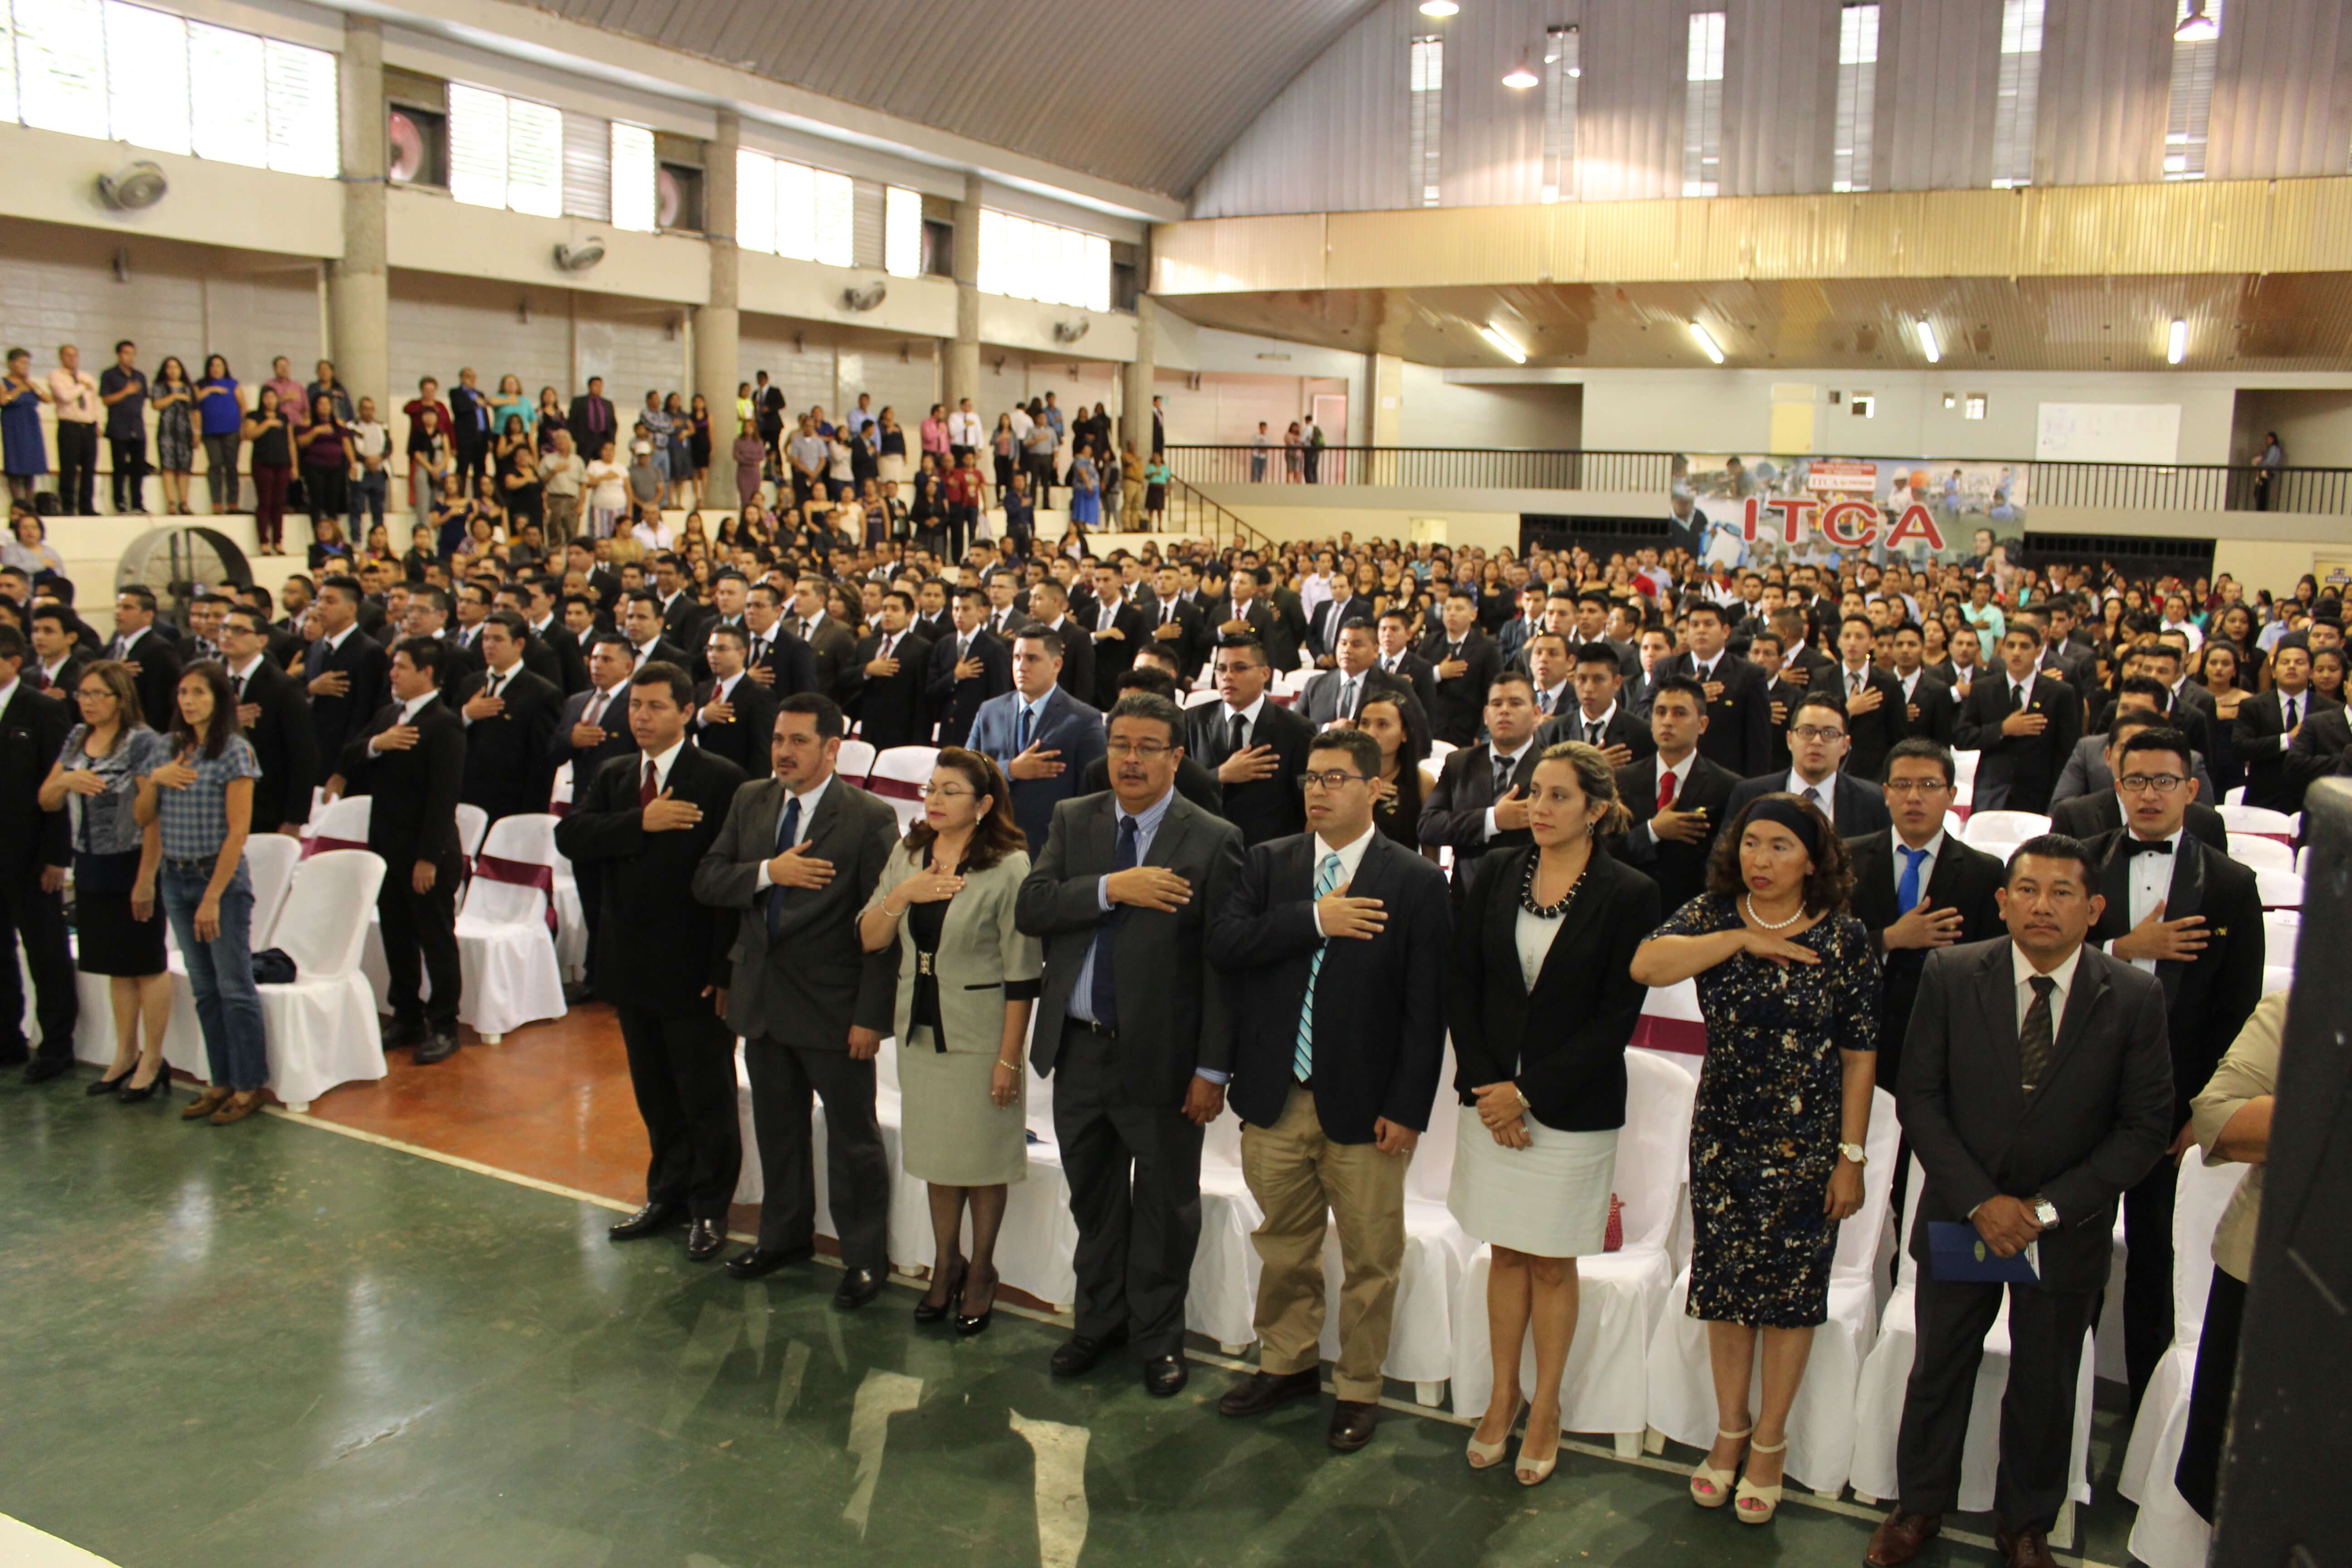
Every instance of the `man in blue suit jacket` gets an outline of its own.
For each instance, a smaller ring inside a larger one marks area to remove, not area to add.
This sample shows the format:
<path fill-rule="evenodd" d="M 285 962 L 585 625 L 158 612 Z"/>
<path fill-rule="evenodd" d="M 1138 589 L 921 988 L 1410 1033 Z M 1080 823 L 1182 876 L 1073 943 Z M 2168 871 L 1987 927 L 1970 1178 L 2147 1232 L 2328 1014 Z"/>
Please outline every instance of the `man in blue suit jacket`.
<path fill-rule="evenodd" d="M 974 716 L 967 745 L 996 761 L 1010 781 L 1013 812 L 1034 854 L 1042 849 L 1056 805 L 1080 794 L 1079 782 L 1091 763 L 1105 756 L 1105 729 L 1102 712 L 1071 696 L 1057 684 L 1064 657 L 1060 636 L 1039 625 L 1016 634 L 1012 658 L 1013 690 L 986 700 Z"/>

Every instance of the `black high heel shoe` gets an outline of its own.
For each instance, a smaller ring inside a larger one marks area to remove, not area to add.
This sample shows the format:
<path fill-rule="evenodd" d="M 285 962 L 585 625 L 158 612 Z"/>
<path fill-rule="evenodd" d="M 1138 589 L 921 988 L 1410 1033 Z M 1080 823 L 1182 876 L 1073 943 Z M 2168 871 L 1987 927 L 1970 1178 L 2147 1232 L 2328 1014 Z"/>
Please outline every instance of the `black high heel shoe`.
<path fill-rule="evenodd" d="M 165 1091 L 169 1080 L 170 1069 L 167 1063 L 160 1063 L 155 1075 L 145 1086 L 133 1086 L 129 1079 L 135 1076 L 136 1068 L 123 1079 L 117 1097 L 122 1103 L 132 1104 L 143 1102 Z"/>
<path fill-rule="evenodd" d="M 976 1315 L 967 1315 L 959 1310 L 954 1319 L 954 1330 L 959 1337 L 972 1337 L 985 1331 L 992 1322 L 995 1303 L 995 1295 L 1002 1283 L 1000 1275 L 996 1284 L 991 1287 L 989 1307 Z M 960 1309 L 962 1291 L 960 1288 L 957 1304 Z"/>
<path fill-rule="evenodd" d="M 121 1075 L 111 1079 L 101 1078 L 87 1086 L 85 1091 L 87 1097 L 95 1098 L 117 1092 L 135 1075 L 137 1065 L 135 1060 L 132 1068 Z"/>
<path fill-rule="evenodd" d="M 941 1302 L 935 1306 L 930 1302 L 927 1292 L 913 1310 L 914 1321 L 923 1324 L 935 1324 L 946 1320 L 959 1304 L 968 1270 L 967 1267 L 960 1267 Z"/>

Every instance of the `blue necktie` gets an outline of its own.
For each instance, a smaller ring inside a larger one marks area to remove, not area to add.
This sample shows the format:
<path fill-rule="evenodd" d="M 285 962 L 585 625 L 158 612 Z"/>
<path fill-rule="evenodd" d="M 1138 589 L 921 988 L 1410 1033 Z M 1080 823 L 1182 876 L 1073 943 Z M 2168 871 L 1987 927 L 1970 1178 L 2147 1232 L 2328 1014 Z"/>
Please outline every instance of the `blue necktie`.
<path fill-rule="evenodd" d="M 1114 936 L 1124 911 L 1116 907 L 1099 927 L 1094 942 L 1090 1003 L 1097 1023 L 1105 1029 L 1116 1029 L 1118 1024 L 1113 955 Z M 1133 869 L 1139 863 L 1139 827 L 1135 816 L 1120 816 L 1113 871 Z"/>
<path fill-rule="evenodd" d="M 1294 1055 L 1294 1074 L 1301 1084 L 1311 1081 L 1313 1067 L 1314 1012 L 1317 983 L 1328 943 L 1328 937 L 1318 944 L 1311 957 L 1305 996 L 1300 1014 Z M 1327 853 L 1320 864 L 1314 889 L 1314 899 L 1318 901 L 1338 887 L 1342 868 L 1342 860 L 1337 853 Z"/>
<path fill-rule="evenodd" d="M 797 795 L 791 795 L 781 816 L 774 850 L 779 855 L 796 842 L 802 803 Z M 784 890 L 782 887 L 771 885 L 766 906 L 766 920 L 771 943 L 780 939 L 783 914 L 782 900 Z"/>
<path fill-rule="evenodd" d="M 1032 710 L 1024 705 L 1020 710 L 1017 729 L 1016 753 L 1026 751 L 1030 744 Z"/>
<path fill-rule="evenodd" d="M 1897 850 L 1905 861 L 1898 881 L 1897 896 L 1898 914 L 1908 914 L 1919 902 L 1922 895 L 1921 868 L 1927 857 L 1927 851 L 1897 844 Z"/>

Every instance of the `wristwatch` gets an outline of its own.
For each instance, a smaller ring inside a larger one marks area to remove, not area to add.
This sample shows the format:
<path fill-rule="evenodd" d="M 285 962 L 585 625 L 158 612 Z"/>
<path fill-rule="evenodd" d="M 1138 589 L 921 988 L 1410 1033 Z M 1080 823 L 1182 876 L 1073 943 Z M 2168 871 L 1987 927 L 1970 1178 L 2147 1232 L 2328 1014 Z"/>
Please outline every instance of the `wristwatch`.
<path fill-rule="evenodd" d="M 1851 1142 L 1842 1142 L 1837 1146 L 1841 1157 L 1859 1166 L 1866 1165 L 1867 1162 L 1866 1152 L 1863 1145 Z"/>
<path fill-rule="evenodd" d="M 2057 1226 L 2059 1215 L 2056 1206 L 2046 1198 L 2037 1194 L 2032 1201 L 2031 1205 L 2033 1215 L 2038 1225 L 2046 1229 Z"/>

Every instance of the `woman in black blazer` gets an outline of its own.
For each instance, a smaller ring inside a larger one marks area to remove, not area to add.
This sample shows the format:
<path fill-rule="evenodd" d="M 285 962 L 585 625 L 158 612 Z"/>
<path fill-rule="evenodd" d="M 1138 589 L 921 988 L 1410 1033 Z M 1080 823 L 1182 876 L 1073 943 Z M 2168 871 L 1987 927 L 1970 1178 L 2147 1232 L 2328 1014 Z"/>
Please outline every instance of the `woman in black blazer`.
<path fill-rule="evenodd" d="M 1649 878 L 1597 849 L 1599 840 L 1629 826 L 1607 756 L 1580 741 L 1548 747 L 1534 771 L 1527 811 L 1534 845 L 1489 856 L 1470 882 L 1457 925 L 1451 1022 L 1462 1110 L 1448 1206 L 1465 1232 L 1493 1247 L 1486 1301 L 1495 1372 L 1491 1402 L 1467 1447 L 1474 1468 L 1497 1463 L 1518 1408 L 1521 1347 L 1532 1325 L 1538 1370 L 1515 1479 L 1538 1485 L 1552 1471 L 1560 1431 L 1559 1388 L 1579 1310 L 1575 1258 L 1604 1251 L 1618 1131 L 1623 1124 L 1627 1087 L 1624 1054 L 1637 1023 L 1644 991 L 1629 974 L 1633 952 L 1661 915 L 1661 894 Z"/>

